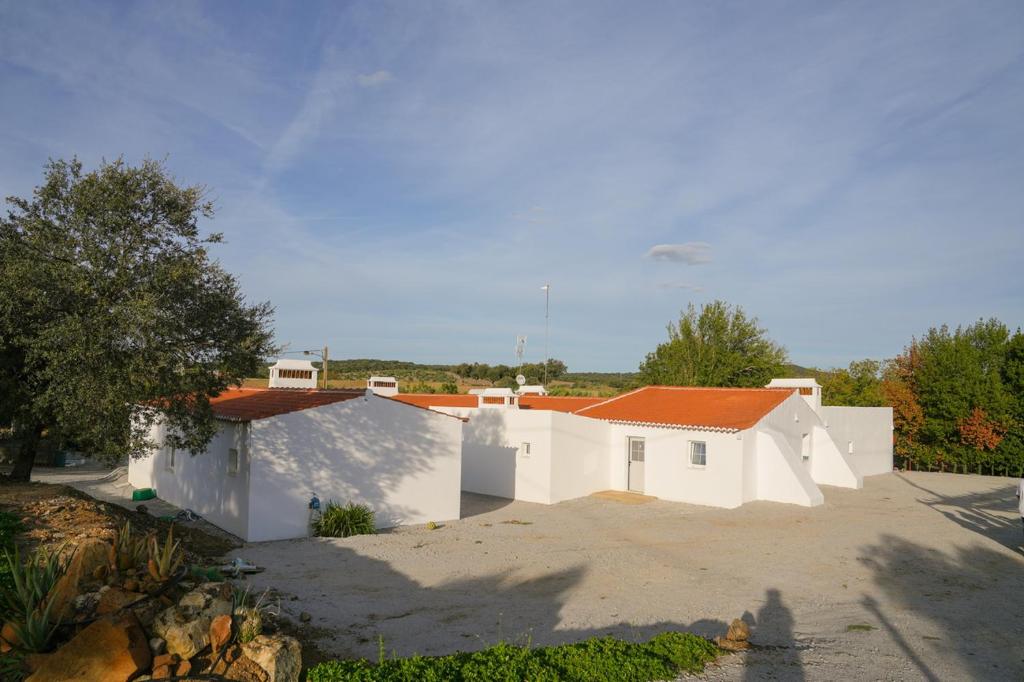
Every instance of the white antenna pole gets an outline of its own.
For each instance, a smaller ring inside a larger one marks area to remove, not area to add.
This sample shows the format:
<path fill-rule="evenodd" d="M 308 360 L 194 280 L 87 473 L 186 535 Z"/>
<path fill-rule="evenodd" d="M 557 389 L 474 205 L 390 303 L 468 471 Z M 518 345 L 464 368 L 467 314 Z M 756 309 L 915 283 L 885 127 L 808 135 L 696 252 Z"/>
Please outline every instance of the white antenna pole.
<path fill-rule="evenodd" d="M 543 285 L 542 289 L 545 291 L 545 356 L 543 372 L 543 383 L 546 387 L 547 382 L 548 364 L 549 357 L 548 356 L 549 320 L 549 305 L 550 283 Z"/>

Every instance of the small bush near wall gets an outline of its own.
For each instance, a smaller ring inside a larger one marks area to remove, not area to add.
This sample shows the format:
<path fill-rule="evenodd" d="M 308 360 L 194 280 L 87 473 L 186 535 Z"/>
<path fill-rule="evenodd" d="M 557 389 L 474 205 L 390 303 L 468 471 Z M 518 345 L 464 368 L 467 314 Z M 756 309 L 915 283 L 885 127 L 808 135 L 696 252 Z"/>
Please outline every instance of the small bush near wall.
<path fill-rule="evenodd" d="M 329 500 L 320 518 L 315 524 L 314 529 L 316 535 L 323 537 L 346 537 L 364 534 L 374 534 L 376 530 L 374 520 L 374 512 L 366 505 L 349 503 L 343 506 Z"/>
<path fill-rule="evenodd" d="M 667 632 L 658 635 L 644 643 L 627 642 L 610 637 L 594 638 L 577 643 L 550 647 L 531 648 L 502 643 L 481 651 L 437 657 L 415 657 L 384 660 L 375 665 L 363 660 L 343 660 L 324 663 L 310 670 L 307 677 L 307 682 L 395 682 L 413 680 L 424 682 L 458 681 L 517 682 L 524 679 L 533 682 L 589 682 L 595 680 L 610 682 L 652 682 L 658 680 L 674 680 L 683 672 L 698 673 L 719 654 L 717 647 L 707 640 L 689 633 Z"/>

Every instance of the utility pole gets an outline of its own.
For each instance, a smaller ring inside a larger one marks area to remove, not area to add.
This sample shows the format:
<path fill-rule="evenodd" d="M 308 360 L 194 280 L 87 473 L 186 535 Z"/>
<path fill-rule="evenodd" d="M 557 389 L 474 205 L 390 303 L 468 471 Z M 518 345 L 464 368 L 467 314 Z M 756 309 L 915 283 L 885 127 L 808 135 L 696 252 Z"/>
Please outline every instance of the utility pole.
<path fill-rule="evenodd" d="M 548 351 L 549 323 L 549 303 L 550 285 L 549 283 L 542 286 L 542 288 L 545 292 L 545 356 L 543 372 L 543 384 L 546 388 L 548 369 Z"/>
<path fill-rule="evenodd" d="M 326 390 L 328 387 L 328 348 L 325 344 L 322 351 L 323 369 L 323 388 Z"/>

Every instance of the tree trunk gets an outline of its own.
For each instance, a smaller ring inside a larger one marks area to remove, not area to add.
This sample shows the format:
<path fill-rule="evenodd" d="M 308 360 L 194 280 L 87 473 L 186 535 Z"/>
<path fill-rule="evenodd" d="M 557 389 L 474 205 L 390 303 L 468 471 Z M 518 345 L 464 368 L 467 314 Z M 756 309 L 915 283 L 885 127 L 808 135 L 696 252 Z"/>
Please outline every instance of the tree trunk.
<path fill-rule="evenodd" d="M 34 424 L 23 432 L 23 439 L 17 453 L 14 467 L 9 477 L 11 480 L 29 482 L 44 426 L 40 424 Z"/>

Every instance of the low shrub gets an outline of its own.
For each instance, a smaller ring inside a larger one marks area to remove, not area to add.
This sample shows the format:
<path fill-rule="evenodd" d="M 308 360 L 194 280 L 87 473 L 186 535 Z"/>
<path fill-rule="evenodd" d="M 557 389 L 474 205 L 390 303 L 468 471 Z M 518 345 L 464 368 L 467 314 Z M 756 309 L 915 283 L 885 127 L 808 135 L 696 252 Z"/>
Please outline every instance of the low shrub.
<path fill-rule="evenodd" d="M 52 612 L 55 600 L 49 598 L 55 585 L 66 572 L 70 558 L 62 558 L 63 546 L 51 552 L 42 547 L 22 561 L 16 547 L 13 554 L 4 550 L 4 561 L 11 577 L 11 586 L 0 588 L 0 616 L 13 630 L 23 650 L 35 653 L 46 651 L 61 620 Z"/>
<path fill-rule="evenodd" d="M 363 659 L 330 661 L 316 666 L 307 675 L 307 682 L 443 682 L 518 682 L 524 680 L 535 682 L 589 682 L 595 680 L 610 682 L 652 682 L 658 680 L 674 680 L 683 672 L 698 673 L 719 654 L 717 647 L 706 639 L 689 633 L 665 632 L 644 643 L 628 642 L 611 637 L 600 637 L 566 645 L 533 648 L 502 643 L 477 652 L 434 657 L 388 658 L 375 665 Z"/>
<path fill-rule="evenodd" d="M 343 506 L 338 504 L 333 501 L 329 501 L 314 526 L 314 531 L 317 536 L 326 537 L 349 537 L 355 535 L 374 534 L 376 530 L 374 519 L 374 512 L 366 505 L 350 503 Z"/>
<path fill-rule="evenodd" d="M 17 536 L 25 530 L 24 526 L 19 517 L 14 513 L 3 511 L 0 515 L 0 555 L 6 552 L 11 552 L 15 549 Z M 12 589 L 14 585 L 12 572 L 7 561 L 0 561 L 0 592 Z"/>

